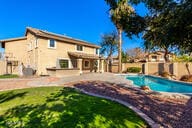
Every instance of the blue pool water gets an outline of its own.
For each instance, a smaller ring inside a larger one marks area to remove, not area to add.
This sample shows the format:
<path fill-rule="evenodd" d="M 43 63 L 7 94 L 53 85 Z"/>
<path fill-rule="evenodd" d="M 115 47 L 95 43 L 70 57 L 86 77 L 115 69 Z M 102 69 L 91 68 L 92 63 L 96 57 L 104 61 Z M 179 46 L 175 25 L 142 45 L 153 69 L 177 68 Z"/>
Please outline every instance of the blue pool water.
<path fill-rule="evenodd" d="M 141 86 L 145 85 L 149 86 L 151 90 L 165 92 L 183 93 L 192 93 L 192 84 L 190 84 L 178 82 L 173 81 L 161 78 L 150 76 L 131 75 L 126 77 L 127 79 L 133 81 L 133 84 L 137 86 Z"/>

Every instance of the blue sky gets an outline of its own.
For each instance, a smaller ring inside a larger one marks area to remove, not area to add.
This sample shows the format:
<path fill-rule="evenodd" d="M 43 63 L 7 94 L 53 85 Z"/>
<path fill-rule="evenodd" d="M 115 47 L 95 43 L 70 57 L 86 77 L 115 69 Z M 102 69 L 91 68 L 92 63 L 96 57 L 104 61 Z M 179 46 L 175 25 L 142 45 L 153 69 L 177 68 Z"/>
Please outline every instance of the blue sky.
<path fill-rule="evenodd" d="M 79 1 L 79 0 L 75 1 L 65 0 L 1 0 L 0 14 L 1 18 L 0 23 L 0 40 L 3 39 L 16 37 L 20 37 L 24 35 L 25 29 L 28 26 L 61 34 L 88 41 L 97 44 L 99 44 L 102 34 L 110 32 L 116 30 L 113 24 L 110 20 L 109 14 L 108 12 L 109 8 L 106 4 L 104 0 L 83 0 Z M 136 47 L 141 45 L 142 40 L 137 38 L 130 40 L 126 37 L 124 37 L 122 46 L 124 50 L 130 48 Z M 137 12 L 142 15 L 145 15 L 147 11 L 143 4 L 140 4 L 136 9 Z"/>

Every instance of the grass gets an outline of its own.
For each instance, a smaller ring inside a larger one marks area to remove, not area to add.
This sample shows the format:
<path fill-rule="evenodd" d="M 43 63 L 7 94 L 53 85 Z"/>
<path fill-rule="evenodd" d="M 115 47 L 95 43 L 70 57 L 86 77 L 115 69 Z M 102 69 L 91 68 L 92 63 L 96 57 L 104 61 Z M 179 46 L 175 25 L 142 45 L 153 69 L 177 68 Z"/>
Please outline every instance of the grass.
<path fill-rule="evenodd" d="M 10 91 L 0 92 L 0 127 L 13 128 L 18 128 L 22 127 L 29 128 L 82 128 L 134 128 L 147 127 L 146 122 L 135 113 L 131 110 L 117 103 L 100 98 L 89 96 L 81 93 L 71 88 L 55 87 L 42 87 L 38 88 L 34 88 L 18 90 Z"/>
<path fill-rule="evenodd" d="M 0 79 L 11 78 L 18 78 L 19 76 L 15 74 L 6 74 L 4 75 L 0 75 Z"/>

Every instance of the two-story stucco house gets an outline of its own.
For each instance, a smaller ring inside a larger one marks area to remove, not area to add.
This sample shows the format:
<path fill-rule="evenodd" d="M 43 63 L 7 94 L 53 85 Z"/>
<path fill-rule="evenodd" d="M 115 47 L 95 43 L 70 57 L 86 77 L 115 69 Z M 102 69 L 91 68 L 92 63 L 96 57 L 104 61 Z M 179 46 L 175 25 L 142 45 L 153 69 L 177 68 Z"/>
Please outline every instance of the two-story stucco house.
<path fill-rule="evenodd" d="M 58 76 L 77 75 L 86 72 L 91 72 L 95 70 L 98 72 L 103 72 L 103 60 L 99 56 L 99 50 L 100 46 L 95 45 L 81 40 L 49 32 L 29 27 L 27 27 L 24 37 L 15 38 L 2 40 L 0 42 L 2 47 L 5 48 L 5 59 L 11 66 L 11 72 L 20 74 L 18 69 L 19 65 L 23 63 L 25 67 L 29 67 L 36 71 L 36 75 L 53 75 Z"/>
<path fill-rule="evenodd" d="M 164 56 L 165 52 L 163 51 L 157 51 L 152 53 L 151 53 L 146 56 L 146 61 L 149 62 L 165 62 Z M 168 61 L 172 61 L 176 56 L 176 55 L 172 53 L 168 53 L 167 57 L 168 55 Z"/>

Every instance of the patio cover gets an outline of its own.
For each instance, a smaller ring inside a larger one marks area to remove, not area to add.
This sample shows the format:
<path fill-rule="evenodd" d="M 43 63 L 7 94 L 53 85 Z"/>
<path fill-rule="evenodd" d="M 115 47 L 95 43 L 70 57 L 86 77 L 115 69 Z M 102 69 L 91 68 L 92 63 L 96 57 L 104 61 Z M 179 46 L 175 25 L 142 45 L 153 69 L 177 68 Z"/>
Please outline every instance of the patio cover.
<path fill-rule="evenodd" d="M 68 52 L 68 54 L 77 58 L 88 59 L 102 59 L 98 56 L 93 54 L 91 54 L 79 52 Z"/>

